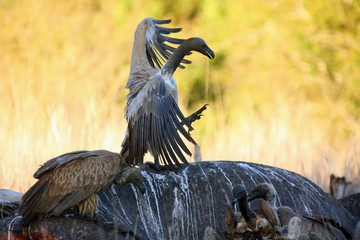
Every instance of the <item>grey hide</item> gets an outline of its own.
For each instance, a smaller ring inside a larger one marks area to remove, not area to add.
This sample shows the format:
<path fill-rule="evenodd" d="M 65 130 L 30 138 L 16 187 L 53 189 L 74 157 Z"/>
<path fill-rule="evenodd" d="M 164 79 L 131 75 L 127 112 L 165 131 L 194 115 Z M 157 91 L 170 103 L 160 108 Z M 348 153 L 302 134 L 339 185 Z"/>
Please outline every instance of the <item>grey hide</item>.
<path fill-rule="evenodd" d="M 316 220 L 329 222 L 343 231 L 349 238 L 356 224 L 355 218 L 339 204 L 337 200 L 325 192 L 311 181 L 301 175 L 281 169 L 263 165 L 240 162 L 220 161 L 218 162 L 202 162 L 192 163 L 183 170 L 176 173 L 166 171 L 159 173 L 149 170 L 143 171 L 147 188 L 146 193 L 142 195 L 134 186 L 115 186 L 116 196 L 108 190 L 99 194 L 99 214 L 101 221 L 106 225 L 135 233 L 136 225 L 136 236 L 142 239 L 170 239 L 170 235 L 174 239 L 201 239 L 207 226 L 211 227 L 219 234 L 227 230 L 225 219 L 225 207 L 231 205 L 233 186 L 242 182 L 250 190 L 257 184 L 263 182 L 271 182 L 278 192 L 277 205 L 287 205 L 303 216 L 309 217 Z"/>
<path fill-rule="evenodd" d="M 220 162 L 200 162 L 192 163 L 183 170 L 176 172 L 164 171 L 160 173 L 147 169 L 142 171 L 145 178 L 146 191 L 143 195 L 134 185 L 119 186 L 115 185 L 103 192 L 99 193 L 98 211 L 98 223 L 86 222 L 70 218 L 45 219 L 31 224 L 33 230 L 37 226 L 45 228 L 44 232 L 48 233 L 54 237 L 60 235 L 65 239 L 78 238 L 80 233 L 83 239 L 92 239 L 100 237 L 122 239 L 135 235 L 139 239 L 202 239 L 206 227 L 211 227 L 221 236 L 227 229 L 225 221 L 225 208 L 231 205 L 233 186 L 242 182 L 249 191 L 257 184 L 263 182 L 272 182 L 278 193 L 277 206 L 285 205 L 290 207 L 303 216 L 306 216 L 317 221 L 325 221 L 339 228 L 344 234 L 346 238 L 351 238 L 352 232 L 356 225 L 356 220 L 335 198 L 324 192 L 312 182 L 301 175 L 281 169 L 263 165 L 250 163 L 226 161 Z M 12 221 L 13 216 L 0 221 L 0 238 L 8 236 L 8 225 L 12 220 L 11 234 L 20 236 L 28 231 L 17 226 L 17 221 Z"/>

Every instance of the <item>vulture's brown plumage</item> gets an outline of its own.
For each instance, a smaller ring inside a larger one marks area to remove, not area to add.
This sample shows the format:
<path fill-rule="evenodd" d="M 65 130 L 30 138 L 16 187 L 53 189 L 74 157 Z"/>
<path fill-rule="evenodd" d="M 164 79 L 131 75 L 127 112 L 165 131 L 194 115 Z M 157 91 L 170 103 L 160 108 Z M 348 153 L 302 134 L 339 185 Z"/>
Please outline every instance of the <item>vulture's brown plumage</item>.
<path fill-rule="evenodd" d="M 191 143 L 196 144 L 195 140 L 191 137 L 189 131 L 193 130 L 190 123 L 200 118 L 202 111 L 206 109 L 206 105 L 187 118 L 185 118 L 178 105 L 177 85 L 175 80 L 172 75 L 178 67 L 184 68 L 180 63 L 187 64 L 192 63 L 184 59 L 185 55 L 190 54 L 192 50 L 199 52 L 211 59 L 214 59 L 214 53 L 201 38 L 192 38 L 185 40 L 173 38 L 164 35 L 181 31 L 181 28 L 167 28 L 161 27 L 158 25 L 169 23 L 171 20 L 157 20 L 146 17 L 138 26 L 135 33 L 131 64 L 130 74 L 126 88 L 130 90 L 127 96 L 128 101 L 125 110 L 125 115 L 128 125 L 127 131 L 122 146 L 121 155 L 126 159 L 127 163 L 137 165 L 143 164 L 143 158 L 145 153 L 149 151 L 154 156 L 155 162 L 155 166 L 159 166 L 160 162 L 171 168 L 175 167 L 174 162 L 177 166 L 181 167 L 179 159 L 184 163 L 188 163 L 183 152 L 191 156 L 191 153 L 183 141 L 182 136 Z M 176 49 L 165 43 L 166 42 L 179 45 Z M 189 130 L 184 129 L 185 124 Z"/>
<path fill-rule="evenodd" d="M 27 225 L 36 218 L 41 218 L 51 216 L 58 216 L 65 210 L 76 206 L 80 215 L 93 218 L 96 214 L 97 206 L 97 198 L 96 193 L 104 190 L 109 187 L 112 183 L 123 185 L 130 182 L 141 187 L 143 177 L 139 169 L 123 163 L 123 160 L 119 154 L 104 150 L 99 150 L 95 151 L 77 151 L 64 154 L 48 161 L 42 166 L 38 170 L 33 176 L 39 180 L 23 195 L 19 213 L 22 217 L 22 225 Z"/>
<path fill-rule="evenodd" d="M 246 187 L 241 184 L 234 187 L 233 192 L 233 204 L 238 206 L 240 210 L 241 215 L 237 215 L 239 214 L 234 212 L 232 208 L 226 208 L 226 221 L 228 228 L 229 233 L 229 237 L 240 237 L 246 239 L 266 239 L 274 237 L 277 231 L 276 226 L 280 224 L 276 213 L 269 203 L 263 200 L 260 201 L 260 207 L 259 211 L 255 213 L 250 207 L 248 203 Z"/>
<path fill-rule="evenodd" d="M 262 182 L 264 183 L 257 184 L 250 192 L 247 196 L 249 202 L 255 199 L 261 198 L 263 199 L 267 202 L 276 210 L 277 210 L 276 201 L 277 193 L 273 185 L 269 183 L 266 182 Z"/>
<path fill-rule="evenodd" d="M 335 227 L 324 218 L 317 218 L 306 216 L 296 213 L 290 208 L 287 206 L 276 206 L 277 191 L 272 184 L 264 182 L 257 185 L 250 192 L 247 196 L 249 201 L 260 198 L 259 202 L 261 211 L 267 213 L 266 218 L 274 226 L 276 225 L 278 231 L 277 236 L 278 239 L 344 239 L 344 235 L 339 229 Z"/>

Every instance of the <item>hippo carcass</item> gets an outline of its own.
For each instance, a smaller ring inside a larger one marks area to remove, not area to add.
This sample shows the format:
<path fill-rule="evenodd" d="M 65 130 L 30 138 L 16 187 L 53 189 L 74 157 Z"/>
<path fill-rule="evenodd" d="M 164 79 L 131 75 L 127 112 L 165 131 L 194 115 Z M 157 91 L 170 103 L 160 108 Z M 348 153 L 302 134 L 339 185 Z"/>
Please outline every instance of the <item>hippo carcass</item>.
<path fill-rule="evenodd" d="M 342 231 L 345 238 L 351 238 L 352 232 L 356 225 L 356 220 L 335 198 L 324 192 L 310 180 L 298 174 L 283 169 L 252 163 L 225 161 L 203 162 L 192 163 L 182 170 L 175 172 L 164 171 L 159 173 L 149 169 L 141 170 L 145 178 L 146 191 L 143 195 L 134 185 L 119 186 L 115 185 L 105 191 L 98 194 L 99 200 L 98 226 L 102 229 L 107 229 L 107 235 L 110 229 L 115 233 L 135 235 L 139 239 L 202 239 L 206 227 L 210 226 L 219 234 L 227 231 L 225 219 L 225 208 L 231 205 L 232 197 L 232 190 L 235 185 L 241 183 L 245 185 L 247 189 L 251 189 L 257 184 L 263 182 L 271 182 L 278 192 L 277 201 L 278 206 L 284 205 L 288 206 L 301 215 L 319 222 L 323 221 L 334 226 Z M 0 234 L 8 228 L 0 228 Z M 73 229 L 68 228 L 69 234 Z"/>

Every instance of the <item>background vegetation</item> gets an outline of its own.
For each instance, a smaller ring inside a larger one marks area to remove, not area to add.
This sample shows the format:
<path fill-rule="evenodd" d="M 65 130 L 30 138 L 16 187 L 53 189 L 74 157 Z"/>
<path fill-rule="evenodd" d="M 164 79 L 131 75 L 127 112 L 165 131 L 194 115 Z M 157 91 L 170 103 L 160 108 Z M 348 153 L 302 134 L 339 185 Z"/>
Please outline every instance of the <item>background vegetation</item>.
<path fill-rule="evenodd" d="M 268 164 L 294 171 L 309 177 L 322 187 L 327 189 L 329 174 L 345 175 L 354 182 L 359 175 L 360 153 L 360 23 L 360 1 L 346 0 L 314 1 L 193 0 L 191 4 L 184 1 L 96 0 L 90 1 L 0 0 L 0 164 L 0 187 L 24 192 L 35 182 L 32 176 L 40 164 L 51 158 L 69 151 L 84 149 L 106 149 L 119 152 L 126 125 L 123 116 L 127 91 L 124 87 L 127 80 L 134 32 L 138 23 L 144 18 L 173 19 L 170 27 L 183 27 L 183 31 L 174 36 L 181 38 L 203 37 L 216 54 L 215 60 L 211 61 L 196 53 L 188 57 L 194 64 L 174 73 L 178 83 L 180 105 L 187 115 L 206 103 L 210 105 L 203 118 L 195 124 L 194 136 L 201 147 L 203 160 L 237 160 Z"/>

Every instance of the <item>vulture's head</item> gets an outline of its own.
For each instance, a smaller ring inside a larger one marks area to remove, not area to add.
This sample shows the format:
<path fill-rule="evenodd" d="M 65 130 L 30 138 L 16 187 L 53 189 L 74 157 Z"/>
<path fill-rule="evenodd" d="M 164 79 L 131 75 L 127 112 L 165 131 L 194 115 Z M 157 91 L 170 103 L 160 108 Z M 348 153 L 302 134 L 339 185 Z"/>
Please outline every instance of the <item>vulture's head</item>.
<path fill-rule="evenodd" d="M 233 198 L 232 202 L 234 206 L 236 203 L 237 202 L 241 199 L 242 199 L 246 198 L 247 194 L 245 186 L 241 184 L 237 185 L 236 185 L 233 190 Z"/>
<path fill-rule="evenodd" d="M 134 167 L 132 166 L 126 165 L 122 167 L 121 167 L 116 177 L 115 178 L 114 182 L 119 185 L 124 185 L 128 183 L 132 183 L 139 188 L 142 193 L 144 193 L 146 189 L 145 186 L 144 182 L 144 178 L 139 168 Z"/>
<path fill-rule="evenodd" d="M 272 184 L 266 183 L 259 183 L 248 195 L 248 201 L 251 201 L 258 198 L 262 198 L 271 203 L 275 200 L 277 193 L 275 189 Z"/>
<path fill-rule="evenodd" d="M 188 43 L 190 49 L 201 53 L 206 56 L 210 59 L 213 59 L 215 56 L 214 52 L 209 48 L 203 39 L 199 38 L 191 38 L 185 41 L 189 42 Z"/>

